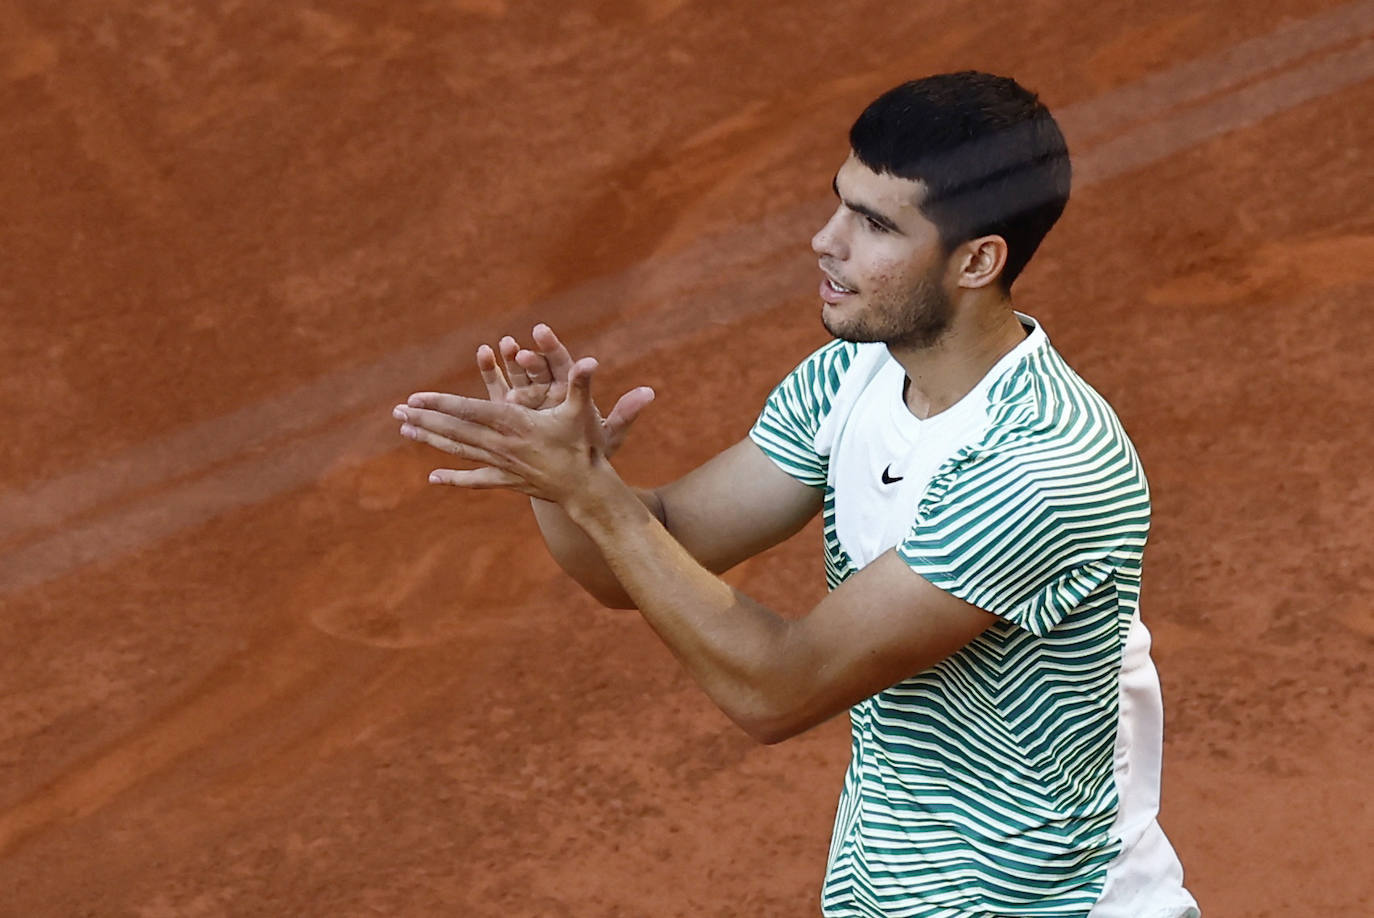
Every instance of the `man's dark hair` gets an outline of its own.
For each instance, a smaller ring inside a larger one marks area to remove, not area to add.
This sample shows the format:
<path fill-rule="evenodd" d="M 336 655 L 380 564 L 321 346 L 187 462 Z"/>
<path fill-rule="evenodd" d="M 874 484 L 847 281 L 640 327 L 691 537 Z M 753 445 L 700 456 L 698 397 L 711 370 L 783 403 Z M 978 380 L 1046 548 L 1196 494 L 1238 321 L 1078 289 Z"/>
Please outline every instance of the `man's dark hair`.
<path fill-rule="evenodd" d="M 850 129 L 849 141 L 856 157 L 874 172 L 922 182 L 927 190 L 919 210 L 936 225 L 947 252 L 969 239 L 993 234 L 1004 237 L 1009 251 L 1000 281 L 1007 291 L 1065 208 L 1069 197 L 1071 170 L 1066 143 L 1054 118 L 1036 96 L 1011 79 L 973 70 L 913 80 L 886 92 L 867 107 Z"/>

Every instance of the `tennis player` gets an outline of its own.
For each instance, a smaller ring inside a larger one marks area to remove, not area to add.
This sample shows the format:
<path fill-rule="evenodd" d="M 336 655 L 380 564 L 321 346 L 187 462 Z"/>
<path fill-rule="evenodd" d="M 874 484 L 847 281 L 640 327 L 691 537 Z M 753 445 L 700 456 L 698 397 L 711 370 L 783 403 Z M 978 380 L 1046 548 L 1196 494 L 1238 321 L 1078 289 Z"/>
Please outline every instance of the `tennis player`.
<path fill-rule="evenodd" d="M 1196 918 L 1176 854 L 1157 823 L 1162 735 L 1161 692 L 1138 606 L 1151 503 L 1140 460 L 1112 408 L 1063 361 L 1036 320 L 1014 309 L 1010 288 L 1068 202 L 1071 169 L 1064 138 L 1046 106 L 1012 79 L 964 71 L 905 83 L 874 100 L 851 127 L 849 153 L 834 177 L 835 211 L 811 242 L 819 261 L 822 321 L 834 339 L 803 360 L 772 392 L 748 436 L 676 482 L 651 490 L 632 490 L 607 461 L 653 393 L 634 389 L 603 420 L 590 395 L 596 360 L 575 359 L 547 326 L 537 326 L 529 349 L 509 338 L 477 352 L 489 399 L 419 392 L 395 410 L 402 434 L 480 466 L 432 473 L 437 484 L 528 493 L 549 550 L 565 570 L 606 605 L 638 609 L 713 701 L 750 735 L 767 744 L 787 739 L 847 709 L 852 725 L 852 756 L 841 791 L 821 900 L 824 916 Z M 796 533 L 822 513 L 828 596 L 803 617 L 786 619 L 724 583 L 717 574 Z"/>

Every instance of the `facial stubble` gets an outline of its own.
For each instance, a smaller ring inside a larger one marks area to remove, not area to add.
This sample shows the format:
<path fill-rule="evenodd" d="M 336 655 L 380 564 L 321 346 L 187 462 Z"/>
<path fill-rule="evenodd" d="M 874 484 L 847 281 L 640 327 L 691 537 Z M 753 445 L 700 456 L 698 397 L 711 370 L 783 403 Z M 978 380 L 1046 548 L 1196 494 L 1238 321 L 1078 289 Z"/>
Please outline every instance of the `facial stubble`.
<path fill-rule="evenodd" d="M 822 319 L 827 331 L 836 338 L 855 343 L 880 342 L 905 349 L 917 349 L 929 347 L 937 343 L 948 329 L 952 319 L 952 306 L 950 298 L 940 286 L 928 278 L 921 278 L 899 303 L 888 305 L 881 302 L 870 303 L 864 313 L 844 323 L 831 321 L 823 312 Z"/>

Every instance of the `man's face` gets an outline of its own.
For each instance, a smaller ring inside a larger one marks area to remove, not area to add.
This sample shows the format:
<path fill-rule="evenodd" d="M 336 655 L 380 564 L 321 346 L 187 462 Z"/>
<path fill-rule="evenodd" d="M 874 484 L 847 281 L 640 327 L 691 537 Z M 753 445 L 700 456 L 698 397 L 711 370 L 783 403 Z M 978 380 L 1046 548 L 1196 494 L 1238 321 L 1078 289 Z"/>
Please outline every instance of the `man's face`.
<path fill-rule="evenodd" d="M 825 276 L 821 283 L 822 319 L 827 330 L 837 338 L 859 342 L 881 341 L 896 346 L 921 347 L 936 342 L 946 329 L 951 317 L 950 297 L 944 283 L 948 259 L 935 226 L 917 209 L 925 189 L 919 182 L 873 172 L 851 154 L 836 175 L 834 185 L 840 204 L 811 242 Z"/>

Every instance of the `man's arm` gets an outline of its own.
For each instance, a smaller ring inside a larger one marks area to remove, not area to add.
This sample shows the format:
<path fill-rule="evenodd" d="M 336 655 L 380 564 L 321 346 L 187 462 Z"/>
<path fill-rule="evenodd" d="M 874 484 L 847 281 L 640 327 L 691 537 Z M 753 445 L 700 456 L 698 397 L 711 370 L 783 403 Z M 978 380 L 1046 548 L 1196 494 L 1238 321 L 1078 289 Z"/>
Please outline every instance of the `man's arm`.
<path fill-rule="evenodd" d="M 593 544 L 632 601 L 720 708 L 760 742 L 775 742 L 801 732 L 869 696 L 935 664 L 979 636 L 997 617 L 940 590 L 910 569 L 895 551 L 886 553 L 840 587 L 801 619 L 787 620 L 726 585 L 669 532 L 616 473 L 599 450 L 601 423 L 590 398 L 590 381 L 596 362 L 585 358 L 572 366 L 566 402 L 550 411 L 532 411 L 518 406 L 437 393 L 417 393 L 395 412 L 405 423 L 402 432 L 486 467 L 472 470 L 437 469 L 430 482 L 472 488 L 503 487 L 559 504 Z"/>
<path fill-rule="evenodd" d="M 996 617 L 935 587 L 914 572 L 891 550 L 841 585 L 801 619 L 787 620 L 724 583 L 696 560 L 657 521 L 606 464 L 578 496 L 566 502 L 570 516 L 587 533 L 642 614 L 716 704 L 752 737 L 769 744 L 800 733 L 870 696 L 937 663 L 974 639 L 996 621 Z"/>
<path fill-rule="evenodd" d="M 792 536 L 820 511 L 822 491 L 801 484 L 780 469 L 747 437 L 671 484 L 653 490 L 635 489 L 631 491 L 654 519 L 705 569 L 718 574 Z M 634 608 L 636 604 L 604 558 L 601 549 L 558 504 L 536 498 L 531 503 L 547 547 L 561 568 L 604 604 L 613 608 Z"/>

